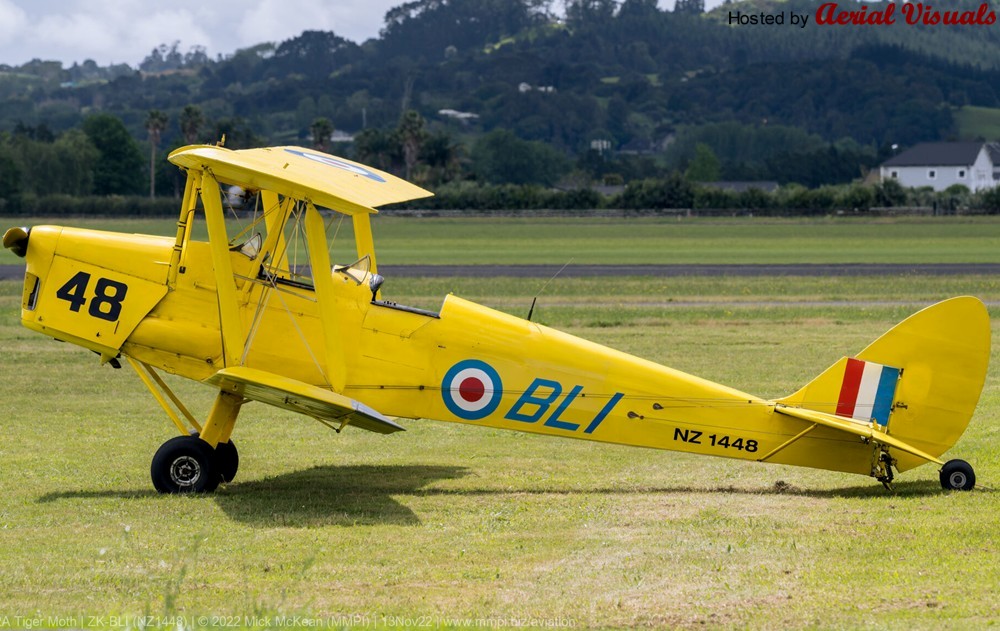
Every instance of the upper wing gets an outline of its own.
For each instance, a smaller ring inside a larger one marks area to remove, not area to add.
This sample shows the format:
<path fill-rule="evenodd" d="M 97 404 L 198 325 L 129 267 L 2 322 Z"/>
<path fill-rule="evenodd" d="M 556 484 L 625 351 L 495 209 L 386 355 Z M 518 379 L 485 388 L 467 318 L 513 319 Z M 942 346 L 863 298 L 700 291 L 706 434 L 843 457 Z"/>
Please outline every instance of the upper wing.
<path fill-rule="evenodd" d="M 373 207 L 431 196 L 432 193 L 392 175 L 343 158 L 300 147 L 275 147 L 240 150 L 232 150 L 217 146 L 195 145 L 179 148 L 170 154 L 169 160 L 178 166 L 201 170 L 210 170 L 218 179 L 245 187 L 265 189 L 298 199 L 308 199 L 318 206 L 329 208 L 346 214 L 373 213 Z"/>
<path fill-rule="evenodd" d="M 299 381 L 265 371 L 243 367 L 229 367 L 219 371 L 204 382 L 226 391 L 251 399 L 310 416 L 325 421 L 340 423 L 383 434 L 404 431 L 402 427 L 368 406 L 342 395 Z"/>

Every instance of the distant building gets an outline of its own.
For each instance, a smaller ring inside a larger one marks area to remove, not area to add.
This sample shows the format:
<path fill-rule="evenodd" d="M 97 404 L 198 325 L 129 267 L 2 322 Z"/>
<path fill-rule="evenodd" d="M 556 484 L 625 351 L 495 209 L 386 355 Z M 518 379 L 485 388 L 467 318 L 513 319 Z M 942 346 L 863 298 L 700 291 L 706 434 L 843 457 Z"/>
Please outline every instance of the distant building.
<path fill-rule="evenodd" d="M 479 119 L 479 115 L 474 113 L 458 111 L 453 109 L 442 109 L 438 111 L 439 115 L 444 117 L 459 120 L 463 122 L 467 122 Z"/>
<path fill-rule="evenodd" d="M 552 93 L 556 92 L 556 88 L 553 86 L 533 86 L 525 82 L 521 82 L 518 86 L 519 92 L 523 94 L 534 90 L 535 91 L 546 93 Z"/>
<path fill-rule="evenodd" d="M 965 185 L 971 192 L 996 187 L 1000 173 L 1000 147 L 995 143 L 971 142 L 937 142 L 919 144 L 889 159 L 880 166 L 880 176 L 883 181 L 893 179 L 905 187 L 913 188 L 930 186 L 936 191 L 942 191 L 955 184 Z"/>

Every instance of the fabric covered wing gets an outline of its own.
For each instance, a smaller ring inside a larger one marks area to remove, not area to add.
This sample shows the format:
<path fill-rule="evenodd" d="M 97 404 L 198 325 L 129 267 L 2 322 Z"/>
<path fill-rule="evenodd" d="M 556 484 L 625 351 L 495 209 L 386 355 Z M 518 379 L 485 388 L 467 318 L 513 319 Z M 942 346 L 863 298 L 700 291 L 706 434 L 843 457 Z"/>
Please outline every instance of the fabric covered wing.
<path fill-rule="evenodd" d="M 333 423 L 343 423 L 377 433 L 388 434 L 405 429 L 368 406 L 345 396 L 299 381 L 265 371 L 243 367 L 230 367 L 219 371 L 204 382 L 220 389 L 257 401 Z"/>
<path fill-rule="evenodd" d="M 238 150 L 231 150 L 221 147 L 196 145 L 179 148 L 170 154 L 169 161 L 181 167 L 209 170 L 220 180 L 251 188 L 262 188 L 299 199 L 308 199 L 317 205 L 350 214 L 375 212 L 373 207 L 431 196 L 432 193 L 392 175 L 343 158 L 300 147 L 275 147 Z"/>

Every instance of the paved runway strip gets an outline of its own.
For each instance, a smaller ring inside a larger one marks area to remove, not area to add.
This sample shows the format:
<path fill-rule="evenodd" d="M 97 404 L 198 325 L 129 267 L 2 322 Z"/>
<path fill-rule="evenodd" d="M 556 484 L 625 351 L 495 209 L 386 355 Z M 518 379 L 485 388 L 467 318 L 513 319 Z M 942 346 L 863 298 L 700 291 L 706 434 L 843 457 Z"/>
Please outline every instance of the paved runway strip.
<path fill-rule="evenodd" d="M 1000 263 L 871 264 L 865 263 L 846 264 L 763 264 L 741 265 L 715 264 L 639 265 L 601 265 L 579 264 L 566 266 L 559 275 L 569 277 L 631 276 L 669 277 L 690 276 L 869 276 L 928 275 L 987 275 L 1000 274 Z M 549 278 L 556 274 L 562 266 L 548 264 L 526 265 L 384 265 L 379 267 L 379 272 L 388 278 L 397 277 L 488 277 L 493 276 L 535 278 Z M 0 280 L 21 280 L 25 268 L 20 265 L 0 265 Z"/>

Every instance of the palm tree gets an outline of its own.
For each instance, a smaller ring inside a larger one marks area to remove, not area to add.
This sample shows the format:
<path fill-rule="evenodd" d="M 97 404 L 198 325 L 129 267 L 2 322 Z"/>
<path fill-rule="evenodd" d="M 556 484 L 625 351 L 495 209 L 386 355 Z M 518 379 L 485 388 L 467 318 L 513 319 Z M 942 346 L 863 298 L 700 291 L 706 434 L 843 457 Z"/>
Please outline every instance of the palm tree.
<path fill-rule="evenodd" d="M 179 123 L 181 131 L 185 139 L 186 144 L 190 145 L 197 143 L 199 128 L 205 124 L 205 118 L 200 108 L 195 105 L 186 105 L 180 115 Z"/>
<path fill-rule="evenodd" d="M 155 198 L 155 165 L 156 156 L 162 133 L 166 126 L 168 121 L 168 116 L 163 112 L 155 109 L 148 112 L 145 122 L 145 127 L 149 135 L 151 149 L 150 160 L 150 198 Z"/>
<path fill-rule="evenodd" d="M 314 147 L 319 150 L 326 152 L 330 138 L 334 131 L 332 123 L 326 117 L 321 117 L 315 119 L 310 127 L 310 131 L 313 138 Z"/>
<path fill-rule="evenodd" d="M 401 118 L 397 131 L 400 139 L 405 165 L 405 177 L 408 181 L 411 177 L 413 169 L 417 162 L 421 147 L 428 137 L 424 125 L 425 121 L 419 113 L 413 110 L 407 110 Z"/>

